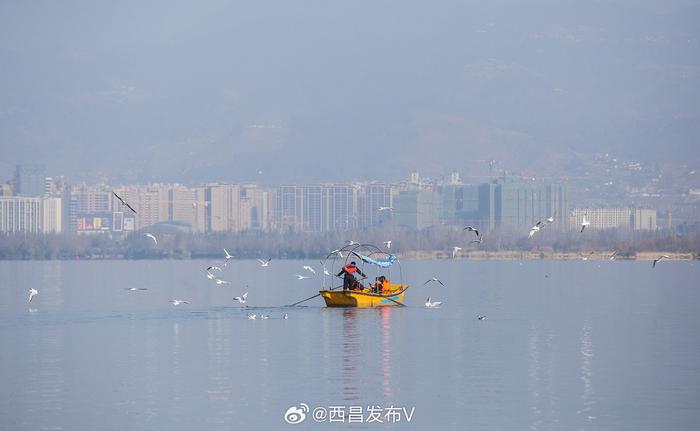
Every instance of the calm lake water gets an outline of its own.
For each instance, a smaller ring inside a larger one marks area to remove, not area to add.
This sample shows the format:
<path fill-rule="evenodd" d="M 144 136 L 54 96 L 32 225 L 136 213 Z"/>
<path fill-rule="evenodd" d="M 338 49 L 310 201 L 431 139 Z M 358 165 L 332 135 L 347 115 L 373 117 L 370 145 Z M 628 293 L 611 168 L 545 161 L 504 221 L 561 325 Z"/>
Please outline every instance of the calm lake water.
<path fill-rule="evenodd" d="M 291 430 L 295 429 L 594 430 L 696 430 L 700 425 L 700 265 L 696 262 L 663 261 L 652 270 L 650 262 L 594 261 L 436 261 L 402 262 L 403 280 L 411 285 L 403 308 L 367 309 L 326 309 L 319 297 L 296 308 L 281 307 L 317 293 L 321 277 L 298 281 L 304 264 L 321 266 L 315 261 L 274 261 L 265 269 L 255 261 L 233 261 L 221 273 L 231 284 L 220 287 L 205 277 L 205 261 L 0 262 L 0 430 Z M 334 420 L 344 411 L 343 422 L 313 422 L 312 413 L 317 407 L 334 408 Z M 302 402 L 310 407 L 302 424 L 290 425 L 282 419 L 291 406 L 305 412 Z M 400 422 L 388 425 L 386 413 L 391 406 L 401 408 Z M 382 410 L 381 422 L 367 423 L 370 405 Z M 444 302 L 440 309 L 426 309 L 423 305 L 428 296 Z M 348 424 L 350 409 L 361 409 L 362 423 Z M 231 299 L 249 290 L 247 310 Z M 269 320 L 248 320 L 249 312 L 270 314 Z M 27 290 L 34 286 L 40 293 L 27 305 Z M 436 275 L 447 285 L 421 284 Z M 186 299 L 189 305 L 172 306 L 169 299 Z"/>

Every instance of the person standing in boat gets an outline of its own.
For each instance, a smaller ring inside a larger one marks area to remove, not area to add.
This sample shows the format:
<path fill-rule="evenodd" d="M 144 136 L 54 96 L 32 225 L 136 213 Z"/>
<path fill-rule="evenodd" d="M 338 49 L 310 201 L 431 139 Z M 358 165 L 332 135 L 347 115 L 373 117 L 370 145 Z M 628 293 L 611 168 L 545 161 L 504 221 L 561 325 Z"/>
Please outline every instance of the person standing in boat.
<path fill-rule="evenodd" d="M 348 290 L 353 288 L 356 281 L 355 274 L 356 272 L 363 277 L 367 276 L 357 267 L 354 261 L 349 264 L 345 265 L 337 275 L 338 277 L 343 276 L 343 290 Z"/>

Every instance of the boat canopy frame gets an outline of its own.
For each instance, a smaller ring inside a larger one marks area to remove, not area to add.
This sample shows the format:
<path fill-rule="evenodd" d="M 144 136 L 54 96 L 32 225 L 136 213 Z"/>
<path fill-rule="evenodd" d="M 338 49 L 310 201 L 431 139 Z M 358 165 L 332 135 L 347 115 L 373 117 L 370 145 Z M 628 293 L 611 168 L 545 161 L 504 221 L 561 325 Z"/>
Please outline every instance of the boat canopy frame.
<path fill-rule="evenodd" d="M 328 277 L 324 274 L 322 284 L 323 290 L 333 290 L 342 288 L 343 284 L 335 286 L 334 280 L 337 273 L 341 271 L 343 267 L 353 261 L 356 261 L 356 266 L 362 270 L 366 277 L 359 280 L 371 279 L 369 270 L 366 268 L 374 268 L 374 277 L 384 276 L 391 281 L 392 267 L 396 266 L 399 279 L 398 283 L 391 282 L 394 284 L 398 284 L 403 286 L 403 279 L 401 263 L 395 255 L 372 244 L 365 243 L 363 244 L 354 244 L 345 246 L 328 254 L 322 263 L 324 268 L 328 270 L 332 276 Z M 391 266 L 383 267 L 369 263 L 362 259 L 360 255 L 371 258 L 375 260 L 388 259 L 393 256 L 396 260 Z M 330 267 L 326 264 L 330 262 Z M 325 279 L 330 278 L 330 281 Z"/>

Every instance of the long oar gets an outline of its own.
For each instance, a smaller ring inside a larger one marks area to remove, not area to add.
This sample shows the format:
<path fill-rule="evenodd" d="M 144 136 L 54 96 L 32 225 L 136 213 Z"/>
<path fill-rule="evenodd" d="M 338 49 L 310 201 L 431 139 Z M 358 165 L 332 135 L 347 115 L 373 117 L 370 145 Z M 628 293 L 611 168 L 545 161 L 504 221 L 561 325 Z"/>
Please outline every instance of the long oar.
<path fill-rule="evenodd" d="M 389 297 L 385 298 L 388 299 L 393 302 L 398 304 L 399 305 L 403 307 L 406 307 L 406 305 Z"/>
<path fill-rule="evenodd" d="M 321 295 L 321 292 L 303 300 L 297 302 L 293 304 L 287 305 L 287 307 L 295 306 L 299 304 L 307 301 L 317 297 Z M 333 288 L 329 289 L 331 291 L 339 288 L 344 286 L 340 285 L 342 286 L 337 286 Z M 361 281 L 365 279 L 367 278 L 365 277 L 359 280 Z"/>
<path fill-rule="evenodd" d="M 321 292 L 303 300 L 297 302 L 293 304 L 287 305 L 288 307 L 295 306 L 299 304 L 307 301 L 317 297 L 321 295 Z M 330 290 L 334 290 L 339 288 L 343 286 L 337 286 L 337 287 L 329 289 Z"/>
<path fill-rule="evenodd" d="M 386 299 L 388 299 L 393 302 L 398 304 L 399 305 L 403 307 L 406 307 L 406 305 L 400 302 L 395 300 L 390 297 L 386 297 Z M 406 289 L 407 291 L 407 287 L 404 291 L 404 293 Z"/>
<path fill-rule="evenodd" d="M 302 303 L 319 296 L 322 295 L 319 293 L 303 300 L 297 302 L 293 304 L 287 305 L 287 307 L 290 307 L 295 306 Z"/>

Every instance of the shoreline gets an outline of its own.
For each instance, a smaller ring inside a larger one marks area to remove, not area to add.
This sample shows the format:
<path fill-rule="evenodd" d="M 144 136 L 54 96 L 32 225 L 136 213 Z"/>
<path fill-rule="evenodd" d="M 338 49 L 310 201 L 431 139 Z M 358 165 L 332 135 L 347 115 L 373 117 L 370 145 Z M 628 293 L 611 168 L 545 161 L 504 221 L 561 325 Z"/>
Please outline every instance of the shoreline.
<path fill-rule="evenodd" d="M 596 261 L 605 260 L 611 260 L 612 251 L 606 250 L 589 251 L 585 253 L 575 252 L 529 251 L 512 250 L 490 251 L 480 251 L 472 250 L 465 252 L 460 252 L 454 260 L 501 260 L 505 261 L 518 260 L 592 260 Z M 135 258 L 128 258 L 122 255 L 94 255 L 71 258 L 43 259 L 0 259 L 0 262 L 19 261 L 63 261 L 128 260 L 136 261 L 151 260 L 203 260 L 218 259 L 218 255 L 207 256 L 159 257 Z M 687 261 L 700 260 L 700 254 L 689 252 L 640 251 L 630 255 L 620 254 L 616 255 L 614 260 L 629 260 L 652 261 L 663 255 L 669 256 L 664 260 Z M 453 260 L 452 256 L 449 252 L 438 250 L 419 250 L 400 253 L 396 253 L 397 257 L 402 260 Z M 274 260 L 296 260 L 323 259 L 324 257 L 286 258 L 277 258 Z M 236 260 L 257 260 L 256 256 L 236 258 Z"/>
<path fill-rule="evenodd" d="M 612 251 L 589 251 L 585 253 L 571 252 L 534 251 L 504 250 L 500 251 L 476 251 L 460 252 L 454 260 L 611 260 Z M 628 255 L 616 255 L 614 260 L 629 260 L 652 261 L 663 255 L 669 256 L 665 260 L 698 260 L 700 256 L 690 252 L 641 251 Z M 400 254 L 401 259 L 422 260 L 448 260 L 452 259 L 451 253 L 440 251 L 414 251 Z"/>

